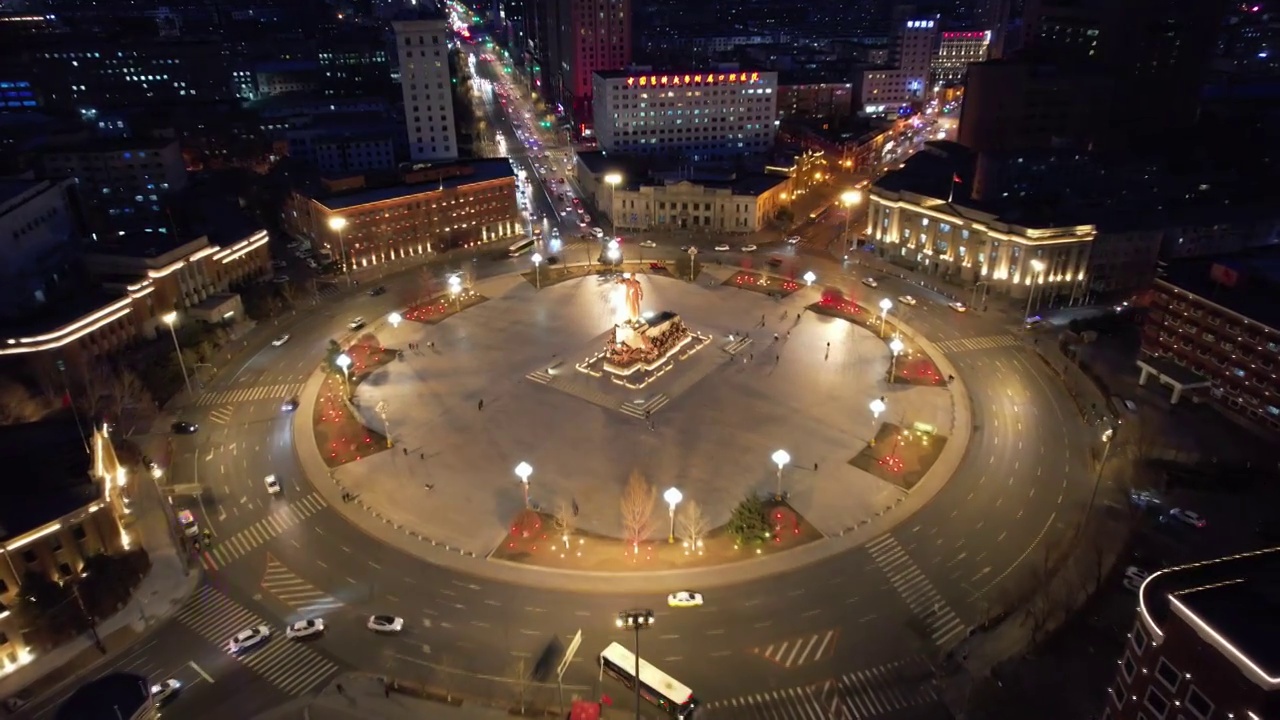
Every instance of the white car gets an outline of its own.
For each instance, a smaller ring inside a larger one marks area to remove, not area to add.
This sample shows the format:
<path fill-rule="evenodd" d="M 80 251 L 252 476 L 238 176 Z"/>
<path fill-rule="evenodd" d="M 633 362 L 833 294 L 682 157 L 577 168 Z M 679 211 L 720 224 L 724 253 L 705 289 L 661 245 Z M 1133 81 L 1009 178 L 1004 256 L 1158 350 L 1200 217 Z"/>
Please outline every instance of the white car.
<path fill-rule="evenodd" d="M 957 312 L 964 313 L 968 310 L 967 306 L 961 302 L 957 301 L 955 302 L 949 303 L 949 307 Z"/>
<path fill-rule="evenodd" d="M 388 633 L 399 633 L 403 628 L 404 624 L 404 620 L 398 617 L 387 615 L 372 615 L 367 622 L 367 628 L 375 632 Z"/>
<path fill-rule="evenodd" d="M 598 238 L 603 238 L 604 234 L 603 229 L 596 227 L 592 227 L 590 231 L 592 235 Z"/>
<path fill-rule="evenodd" d="M 898 302 L 904 305 L 909 306 L 914 306 L 917 304 L 917 300 L 912 296 L 908 295 L 898 296 Z"/>
<path fill-rule="evenodd" d="M 1196 512 L 1179 508 L 1173 508 L 1162 520 L 1168 519 L 1175 520 L 1186 525 L 1197 528 L 1202 528 L 1207 525 L 1207 521 L 1200 515 Z"/>
<path fill-rule="evenodd" d="M 280 493 L 282 489 L 279 480 L 273 473 L 264 477 L 264 484 L 269 494 L 276 495 Z"/>
<path fill-rule="evenodd" d="M 741 246 L 740 250 L 743 252 L 748 253 L 754 252 L 758 249 L 756 245 L 752 244 Z"/>
<path fill-rule="evenodd" d="M 279 284 L 287 283 L 289 281 L 289 277 L 286 275 L 278 275 L 273 278 L 273 282 Z"/>
<path fill-rule="evenodd" d="M 150 691 L 150 695 L 153 702 L 158 705 L 164 704 L 171 700 L 180 690 L 182 686 L 181 681 L 171 678 L 162 681 L 151 686 Z"/>
<path fill-rule="evenodd" d="M 862 279 L 861 282 L 864 285 L 871 288 L 878 288 L 878 282 L 873 278 L 868 277 Z"/>
<path fill-rule="evenodd" d="M 638 243 L 639 247 L 648 248 L 656 248 L 657 246 L 656 242 L 649 240 L 643 240 Z"/>
<path fill-rule="evenodd" d="M 670 594 L 667 599 L 668 606 L 674 608 L 697 607 L 703 605 L 703 598 L 700 593 L 689 591 L 679 591 Z"/>
<path fill-rule="evenodd" d="M 260 625 L 242 631 L 231 638 L 228 643 L 228 651 L 234 654 L 239 654 L 267 641 L 271 635 L 271 629 L 266 625 Z"/>
<path fill-rule="evenodd" d="M 727 252 L 731 250 L 731 246 L 726 243 L 721 243 L 714 246 L 714 250 L 717 252 Z"/>
<path fill-rule="evenodd" d="M 281 346 L 286 343 L 291 339 L 291 335 L 287 333 L 276 338 L 272 341 L 272 345 L 276 347 Z"/>
<path fill-rule="evenodd" d="M 1147 571 L 1135 566 L 1129 566 L 1125 571 L 1123 586 L 1135 593 L 1139 591 L 1142 584 L 1151 574 Z"/>
<path fill-rule="evenodd" d="M 792 245 L 798 245 L 801 241 L 801 237 L 797 235 L 793 235 L 785 238 L 785 243 Z"/>
<path fill-rule="evenodd" d="M 325 624 L 322 618 L 313 618 L 298 621 L 288 626 L 286 630 L 286 637 L 290 639 L 303 639 L 324 633 L 325 628 Z"/>
<path fill-rule="evenodd" d="M 348 322 L 348 328 L 351 330 L 358 330 L 364 327 L 366 323 L 365 319 L 362 317 L 357 317 Z"/>

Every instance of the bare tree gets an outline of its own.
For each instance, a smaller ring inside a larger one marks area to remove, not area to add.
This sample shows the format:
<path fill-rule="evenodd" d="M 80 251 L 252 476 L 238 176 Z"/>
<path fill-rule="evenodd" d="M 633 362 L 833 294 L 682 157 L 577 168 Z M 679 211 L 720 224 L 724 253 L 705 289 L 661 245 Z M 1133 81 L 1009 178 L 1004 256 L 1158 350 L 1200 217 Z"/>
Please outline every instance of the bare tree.
<path fill-rule="evenodd" d="M 301 290 L 294 282 L 286 282 L 278 285 L 278 291 L 280 296 L 286 305 L 291 308 L 295 306 L 297 301 L 301 294 Z"/>
<path fill-rule="evenodd" d="M 7 425 L 31 422 L 39 418 L 42 413 L 41 403 L 36 400 L 25 386 L 14 380 L 0 381 L 0 424 Z"/>
<path fill-rule="evenodd" d="M 627 542 L 632 545 L 633 551 L 638 553 L 638 544 L 645 540 L 652 529 L 652 517 L 657 495 L 656 488 L 646 481 L 642 474 L 637 470 L 633 470 L 623 493 L 620 504 L 623 526 Z"/>
<path fill-rule="evenodd" d="M 512 665 L 510 672 L 513 693 L 517 696 L 520 715 L 524 715 L 526 710 L 526 696 L 530 680 L 529 675 L 526 669 L 526 658 L 520 657 L 517 662 Z"/>
<path fill-rule="evenodd" d="M 554 525 L 562 540 L 565 550 L 570 550 L 570 537 L 575 529 L 576 519 L 572 502 L 563 500 L 557 503 L 554 515 Z"/>
<path fill-rule="evenodd" d="M 137 374 L 130 369 L 120 365 L 114 365 L 110 376 L 109 399 L 111 409 L 118 416 L 127 408 L 150 405 L 152 401 L 150 392 Z"/>
<path fill-rule="evenodd" d="M 696 501 L 690 500 L 683 505 L 678 520 L 681 536 L 686 540 L 691 551 L 699 552 L 702 540 L 708 528 L 708 522 L 700 507 Z"/>

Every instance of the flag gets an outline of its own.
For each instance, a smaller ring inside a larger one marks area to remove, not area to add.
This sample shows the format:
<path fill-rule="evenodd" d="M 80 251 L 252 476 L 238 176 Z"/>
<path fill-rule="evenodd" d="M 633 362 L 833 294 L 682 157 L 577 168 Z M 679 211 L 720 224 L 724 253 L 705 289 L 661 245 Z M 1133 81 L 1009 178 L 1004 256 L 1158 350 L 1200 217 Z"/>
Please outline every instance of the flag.
<path fill-rule="evenodd" d="M 953 175 L 952 182 L 956 184 L 962 184 L 962 181 L 960 177 L 957 173 L 953 173 Z"/>
<path fill-rule="evenodd" d="M 70 407 L 72 403 L 72 399 L 69 391 L 65 391 L 63 395 L 61 402 L 62 408 L 66 408 Z"/>

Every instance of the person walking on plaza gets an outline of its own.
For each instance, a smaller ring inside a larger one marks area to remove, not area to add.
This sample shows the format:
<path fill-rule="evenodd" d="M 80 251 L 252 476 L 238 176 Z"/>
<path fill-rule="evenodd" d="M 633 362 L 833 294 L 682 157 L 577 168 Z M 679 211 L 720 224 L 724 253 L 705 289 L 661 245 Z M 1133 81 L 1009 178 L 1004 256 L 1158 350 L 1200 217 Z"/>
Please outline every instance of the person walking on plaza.
<path fill-rule="evenodd" d="M 484 407 L 484 401 L 485 400 L 481 399 L 478 402 L 478 411 L 482 411 Z"/>

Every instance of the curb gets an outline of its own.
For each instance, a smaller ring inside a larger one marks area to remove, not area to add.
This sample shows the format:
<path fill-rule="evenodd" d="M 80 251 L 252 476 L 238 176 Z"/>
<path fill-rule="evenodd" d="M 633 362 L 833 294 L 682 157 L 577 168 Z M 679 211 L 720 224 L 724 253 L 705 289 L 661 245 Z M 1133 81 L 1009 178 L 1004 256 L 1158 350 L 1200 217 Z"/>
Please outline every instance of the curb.
<path fill-rule="evenodd" d="M 343 511 L 342 484 L 325 462 L 309 424 L 325 374 L 318 366 L 300 392 L 301 404 L 293 416 L 294 454 L 309 483 L 343 518 L 376 541 L 388 543 L 419 559 L 479 578 L 542 588 L 608 594 L 651 591 L 655 582 L 695 583 L 702 587 L 716 587 L 757 580 L 835 557 L 857 547 L 894 528 L 931 499 L 945 486 L 964 456 L 971 433 L 970 403 L 965 385 L 959 380 L 953 383 L 953 428 L 945 450 L 913 490 L 873 517 L 828 539 L 765 558 L 704 568 L 643 572 L 605 572 L 555 569 L 488 559 L 474 552 L 441 543 L 396 524 L 358 500 L 356 504 L 372 513 Z M 906 326 L 898 326 L 925 350 L 944 373 L 955 375 L 956 369 L 933 345 Z M 483 282 L 521 274 L 516 272 L 486 277 Z M 912 513 L 891 512 L 907 503 Z M 316 482 L 327 475 L 331 482 Z"/>

